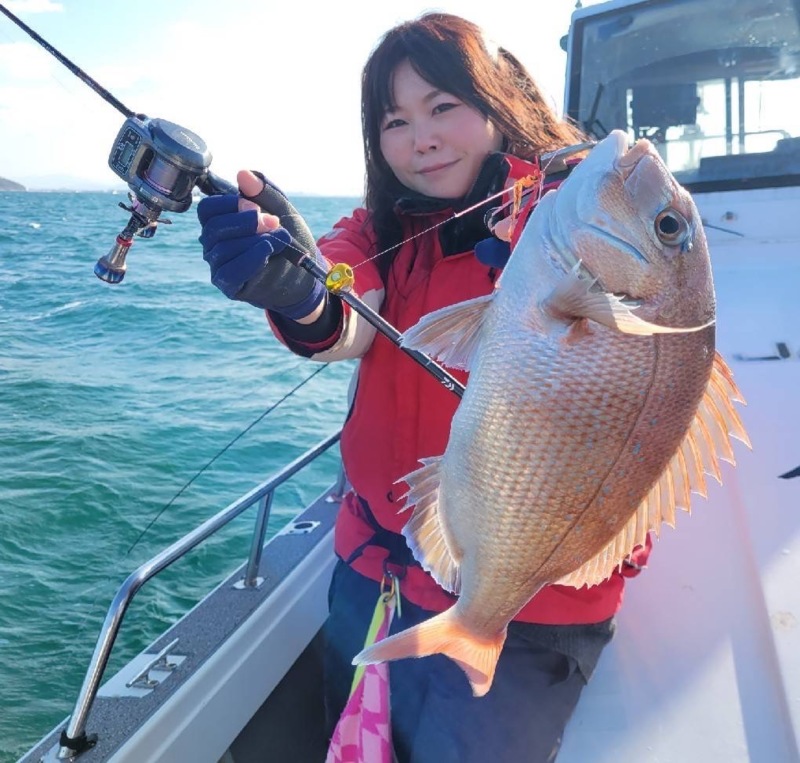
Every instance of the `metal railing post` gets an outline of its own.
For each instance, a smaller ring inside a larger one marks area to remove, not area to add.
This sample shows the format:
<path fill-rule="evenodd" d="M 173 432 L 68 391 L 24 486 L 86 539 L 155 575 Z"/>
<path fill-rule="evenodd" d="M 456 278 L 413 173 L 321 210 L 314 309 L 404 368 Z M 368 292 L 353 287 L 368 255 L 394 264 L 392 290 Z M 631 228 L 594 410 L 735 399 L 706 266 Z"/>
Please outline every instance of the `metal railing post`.
<path fill-rule="evenodd" d="M 347 477 L 343 466 L 340 466 L 337 477 L 337 480 L 334 488 L 332 494 L 327 497 L 326 501 L 330 503 L 340 503 L 344 498 L 345 491 L 348 484 Z"/>
<path fill-rule="evenodd" d="M 337 442 L 340 437 L 340 431 L 322 441 L 282 469 L 279 473 L 241 497 L 145 563 L 128 576 L 117 592 L 108 610 L 72 714 L 61 734 L 60 742 L 56 747 L 58 760 L 73 759 L 94 743 L 86 732 L 86 724 L 126 610 L 139 589 L 147 582 L 237 517 L 257 501 L 261 501 L 256 533 L 261 539 L 257 544 L 257 559 L 254 563 L 253 572 L 257 571 L 274 490 Z M 250 561 L 247 569 L 249 577 L 251 566 Z"/>
<path fill-rule="evenodd" d="M 242 586 L 251 588 L 258 587 L 264 580 L 257 577 L 261 559 L 264 542 L 270 514 L 274 491 L 271 491 L 260 498 L 250 553 Z"/>

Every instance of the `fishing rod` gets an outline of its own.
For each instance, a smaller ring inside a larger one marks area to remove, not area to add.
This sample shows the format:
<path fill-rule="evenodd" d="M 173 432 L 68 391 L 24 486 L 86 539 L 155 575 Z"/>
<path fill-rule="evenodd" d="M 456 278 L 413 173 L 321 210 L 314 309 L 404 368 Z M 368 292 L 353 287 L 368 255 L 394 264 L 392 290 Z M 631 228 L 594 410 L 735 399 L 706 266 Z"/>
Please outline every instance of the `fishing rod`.
<path fill-rule="evenodd" d="M 186 212 L 192 204 L 192 191 L 196 187 L 206 195 L 239 194 L 238 187 L 209 171 L 212 156 L 204 141 L 192 131 L 169 121 L 134 112 L 0 3 L 0 11 L 104 99 L 126 117 L 112 145 L 108 161 L 110 169 L 129 186 L 130 207 L 120 202 L 121 207 L 130 213 L 130 218 L 108 253 L 97 261 L 93 273 L 111 285 L 123 281 L 127 267 L 126 258 L 136 236 L 147 239 L 155 235 L 158 224 L 172 222 L 161 217 L 163 211 L 178 213 Z M 286 270 L 295 266 L 309 273 L 360 315 L 396 346 L 460 398 L 464 392 L 464 385 L 426 354 L 402 345 L 400 332 L 349 290 L 353 282 L 352 270 L 340 264 L 327 272 L 315 259 L 316 241 L 300 215 L 281 191 L 267 182 L 261 198 L 269 204 L 264 209 L 278 217 L 291 236 L 289 246 L 278 256 L 288 267 L 275 274 L 277 278 L 292 277 Z"/>

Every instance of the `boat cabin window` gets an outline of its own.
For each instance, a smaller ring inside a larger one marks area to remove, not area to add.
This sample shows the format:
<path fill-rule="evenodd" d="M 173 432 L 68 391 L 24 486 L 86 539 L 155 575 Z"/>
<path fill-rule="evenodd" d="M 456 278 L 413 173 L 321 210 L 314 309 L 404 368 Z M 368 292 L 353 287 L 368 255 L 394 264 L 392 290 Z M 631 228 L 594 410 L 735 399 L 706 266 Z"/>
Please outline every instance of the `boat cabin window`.
<path fill-rule="evenodd" d="M 643 136 L 652 141 L 676 178 L 692 190 L 718 190 L 800 184 L 800 3 L 791 0 L 650 0 L 591 15 L 577 15 L 572 29 L 567 100 L 567 112 L 589 133 L 600 139 L 613 129 L 626 129 L 632 142 Z"/>

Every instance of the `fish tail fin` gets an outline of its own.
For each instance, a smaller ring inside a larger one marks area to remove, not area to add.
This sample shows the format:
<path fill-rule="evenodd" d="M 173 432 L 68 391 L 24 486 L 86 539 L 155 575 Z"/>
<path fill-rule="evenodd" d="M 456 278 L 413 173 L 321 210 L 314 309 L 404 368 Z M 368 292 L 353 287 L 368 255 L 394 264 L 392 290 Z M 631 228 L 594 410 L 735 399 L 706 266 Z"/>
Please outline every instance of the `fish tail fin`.
<path fill-rule="evenodd" d="M 493 639 L 480 639 L 463 626 L 452 608 L 412 628 L 382 640 L 363 650 L 353 660 L 353 664 L 359 665 L 376 663 L 411 657 L 422 657 L 442 653 L 457 663 L 465 673 L 470 683 L 474 696 L 484 696 L 491 687 L 498 659 L 506 637 L 505 629 Z"/>

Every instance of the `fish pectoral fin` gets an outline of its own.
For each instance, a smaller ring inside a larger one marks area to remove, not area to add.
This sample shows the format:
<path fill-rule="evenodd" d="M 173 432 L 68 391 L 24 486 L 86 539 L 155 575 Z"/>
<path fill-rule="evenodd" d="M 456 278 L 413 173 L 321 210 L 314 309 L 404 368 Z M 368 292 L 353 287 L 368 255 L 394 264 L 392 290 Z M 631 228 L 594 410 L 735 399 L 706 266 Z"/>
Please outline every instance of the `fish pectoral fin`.
<path fill-rule="evenodd" d="M 405 477 L 402 481 L 407 484 L 409 489 L 403 496 L 405 500 L 403 511 L 414 505 L 414 510 L 411 517 L 403 528 L 402 532 L 414 556 L 423 568 L 432 575 L 436 582 L 446 590 L 454 594 L 459 594 L 461 585 L 460 560 L 462 554 L 443 521 L 439 511 L 440 468 L 442 457 L 420 459 L 423 466 Z"/>
<path fill-rule="evenodd" d="M 469 370 L 480 343 L 480 337 L 485 315 L 494 298 L 495 291 L 488 295 L 469 300 L 437 310 L 424 316 L 401 336 L 401 346 L 420 351 L 432 356 L 448 367 Z"/>
<path fill-rule="evenodd" d="M 506 638 L 505 629 L 493 639 L 480 639 L 470 632 L 458 619 L 451 608 L 420 624 L 375 643 L 361 651 L 353 660 L 354 665 L 372 664 L 410 657 L 421 657 L 439 653 L 446 655 L 457 663 L 466 674 L 475 696 L 484 696 L 492 686 L 497 662 Z"/>
<path fill-rule="evenodd" d="M 561 280 L 542 304 L 543 309 L 554 318 L 562 320 L 588 319 L 624 333 L 645 336 L 662 333 L 690 333 L 699 331 L 713 325 L 714 320 L 697 327 L 679 328 L 663 326 L 646 321 L 635 315 L 630 307 L 624 303 L 624 298 L 614 294 L 592 290 L 593 282 L 580 277 L 578 272 L 580 263 Z"/>
<path fill-rule="evenodd" d="M 674 527 L 676 519 L 676 508 L 690 513 L 690 494 L 695 492 L 705 497 L 707 493 L 705 474 L 709 474 L 721 483 L 719 459 L 735 463 L 730 438 L 738 439 L 750 448 L 749 439 L 733 403 L 744 401 L 733 379 L 732 373 L 720 354 L 716 351 L 709 381 L 696 413 L 683 440 L 665 469 L 621 531 L 599 553 L 578 569 L 556 582 L 578 588 L 584 585 L 595 585 L 609 577 L 638 546 L 644 545 L 648 531 L 659 535 L 662 523 Z"/>

